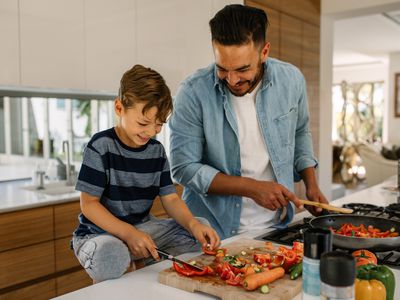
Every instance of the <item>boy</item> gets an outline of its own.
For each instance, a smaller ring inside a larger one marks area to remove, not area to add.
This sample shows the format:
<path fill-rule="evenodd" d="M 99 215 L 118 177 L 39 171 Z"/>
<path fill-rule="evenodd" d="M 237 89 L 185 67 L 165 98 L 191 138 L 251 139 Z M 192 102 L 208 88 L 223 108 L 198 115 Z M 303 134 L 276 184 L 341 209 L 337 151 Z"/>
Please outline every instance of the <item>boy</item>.
<path fill-rule="evenodd" d="M 115 111 L 119 119 L 117 126 L 94 135 L 85 149 L 83 160 L 76 187 L 81 193 L 80 201 L 82 212 L 79 217 L 80 223 L 73 236 L 73 247 L 76 256 L 94 282 L 120 277 L 130 266 L 135 269 L 135 260 L 150 257 L 159 260 L 156 248 L 175 255 L 200 249 L 196 239 L 204 246 L 209 243 L 211 248 L 218 247 L 220 240 L 216 232 L 210 227 L 201 223 L 208 223 L 205 219 L 193 217 L 186 205 L 179 197 L 171 180 L 169 165 L 163 146 L 152 137 L 159 133 L 172 109 L 172 100 L 169 89 L 164 80 L 156 71 L 137 64 L 123 75 L 118 98 L 115 101 Z M 157 219 L 149 214 L 154 198 L 159 194 L 164 208 L 172 219 Z"/>

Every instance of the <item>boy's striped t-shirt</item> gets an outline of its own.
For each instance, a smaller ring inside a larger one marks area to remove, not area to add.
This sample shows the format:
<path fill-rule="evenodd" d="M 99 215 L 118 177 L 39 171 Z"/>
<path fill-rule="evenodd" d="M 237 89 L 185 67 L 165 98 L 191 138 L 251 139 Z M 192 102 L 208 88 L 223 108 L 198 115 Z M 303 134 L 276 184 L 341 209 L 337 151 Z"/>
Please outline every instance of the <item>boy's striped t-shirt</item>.
<path fill-rule="evenodd" d="M 94 135 L 84 150 L 83 161 L 75 189 L 100 198 L 100 203 L 110 212 L 119 219 L 133 225 L 143 221 L 149 214 L 154 198 L 158 195 L 166 195 L 177 192 L 171 180 L 169 165 L 164 148 L 161 143 L 151 138 L 146 145 L 139 148 L 133 148 L 125 145 L 118 137 L 113 127 Z M 104 231 L 89 220 L 81 213 L 79 219 L 80 223 L 74 234 L 80 235 L 104 233 Z"/>

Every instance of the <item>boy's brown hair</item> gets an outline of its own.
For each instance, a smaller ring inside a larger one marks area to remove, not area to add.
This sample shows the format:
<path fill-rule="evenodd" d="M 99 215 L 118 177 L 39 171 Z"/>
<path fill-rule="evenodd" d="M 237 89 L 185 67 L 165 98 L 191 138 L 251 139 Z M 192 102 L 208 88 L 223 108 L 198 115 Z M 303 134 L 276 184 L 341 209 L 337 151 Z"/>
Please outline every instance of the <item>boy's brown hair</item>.
<path fill-rule="evenodd" d="M 170 91 L 163 77 L 156 71 L 138 64 L 135 65 L 129 70 L 124 73 L 120 82 L 119 97 L 124 108 L 127 109 L 131 107 L 138 102 L 147 102 L 143 109 L 142 113 L 144 113 L 152 107 L 157 107 L 157 118 L 162 122 L 166 122 L 167 119 L 172 110 L 172 99 Z"/>

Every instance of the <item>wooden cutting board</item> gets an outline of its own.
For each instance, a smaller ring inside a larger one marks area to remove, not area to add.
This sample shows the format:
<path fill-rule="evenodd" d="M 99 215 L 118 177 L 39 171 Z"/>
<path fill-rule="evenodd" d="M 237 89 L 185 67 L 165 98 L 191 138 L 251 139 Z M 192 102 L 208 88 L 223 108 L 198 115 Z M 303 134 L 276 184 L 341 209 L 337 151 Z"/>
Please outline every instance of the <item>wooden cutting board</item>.
<path fill-rule="evenodd" d="M 275 300 L 289 300 L 295 297 L 301 291 L 302 281 L 301 277 L 295 280 L 290 280 L 289 275 L 285 275 L 285 277 L 269 284 L 270 290 L 269 294 L 263 294 L 257 289 L 254 291 L 247 291 L 242 287 L 228 285 L 217 276 L 213 277 L 206 276 L 202 277 L 185 277 L 175 272 L 172 268 L 161 271 L 158 276 L 158 281 L 163 284 L 184 290 L 190 292 L 203 292 L 220 298 L 223 300 L 260 299 Z M 233 255 L 240 254 L 242 251 L 251 252 L 250 247 L 256 248 L 261 247 L 265 247 L 265 242 L 249 239 L 243 239 L 222 246 L 228 249 L 228 254 Z M 204 265 L 208 265 L 212 263 L 214 256 L 204 254 L 190 259 L 188 261 L 194 260 Z"/>

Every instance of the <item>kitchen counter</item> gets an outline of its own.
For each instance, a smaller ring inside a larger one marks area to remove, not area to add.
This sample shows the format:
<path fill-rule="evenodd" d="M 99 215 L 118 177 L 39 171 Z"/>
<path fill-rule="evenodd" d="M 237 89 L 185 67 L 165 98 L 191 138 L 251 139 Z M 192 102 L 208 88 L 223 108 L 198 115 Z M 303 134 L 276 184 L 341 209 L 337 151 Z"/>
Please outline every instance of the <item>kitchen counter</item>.
<path fill-rule="evenodd" d="M 171 287 L 158 283 L 157 278 L 159 272 L 171 266 L 171 261 L 164 261 L 127 274 L 118 279 L 105 281 L 77 291 L 55 298 L 60 300 L 97 299 L 95 300 L 108 299 L 130 300 L 133 299 L 178 299 L 186 300 L 189 299 L 217 299 L 214 297 L 206 294 L 198 293 L 192 293 Z M 385 188 L 396 185 L 394 179 L 386 182 L 350 195 L 331 202 L 334 205 L 340 205 L 353 202 L 360 203 L 368 203 L 378 205 L 387 205 L 391 203 L 397 202 L 399 195 L 397 192 L 391 192 Z M 274 229 L 267 229 L 254 232 L 241 234 L 224 240 L 222 244 L 226 244 L 235 240 L 243 238 L 253 238 Z M 400 270 L 392 269 L 396 278 L 396 289 L 394 299 L 400 299 Z M 300 220 L 309 215 L 307 211 L 295 215 L 293 222 Z M 187 253 L 179 257 L 183 259 L 188 259 L 201 253 Z M 301 293 L 294 298 L 294 300 L 301 300 Z"/>
<path fill-rule="evenodd" d="M 15 181 L 0 182 L 0 213 L 10 212 L 15 211 L 32 208 L 62 203 L 67 202 L 75 201 L 79 200 L 80 192 L 74 191 L 75 192 L 66 193 L 55 195 L 50 195 L 24 189 L 22 188 L 32 185 L 32 180 L 13 180 Z"/>

